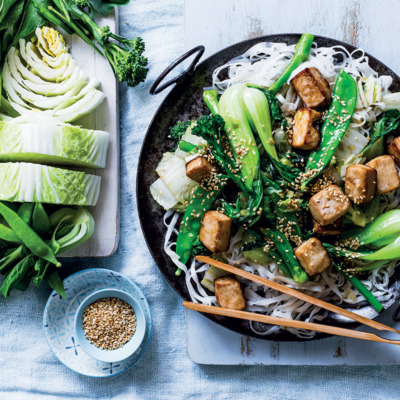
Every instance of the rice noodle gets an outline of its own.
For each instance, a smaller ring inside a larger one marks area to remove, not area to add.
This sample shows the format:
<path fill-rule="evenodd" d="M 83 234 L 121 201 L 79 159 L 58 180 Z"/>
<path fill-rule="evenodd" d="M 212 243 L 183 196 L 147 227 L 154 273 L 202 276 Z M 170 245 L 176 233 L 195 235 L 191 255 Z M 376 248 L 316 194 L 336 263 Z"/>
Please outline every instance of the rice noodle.
<path fill-rule="evenodd" d="M 339 273 L 332 267 L 322 273 L 312 277 L 305 283 L 299 284 L 284 276 L 276 264 L 262 265 L 246 260 L 240 249 L 244 229 L 240 228 L 231 239 L 229 250 L 222 254 L 230 265 L 240 266 L 244 270 L 299 290 L 314 297 L 339 304 L 343 303 L 358 305 L 365 302 L 364 297 Z M 269 87 L 282 73 L 295 53 L 295 46 L 281 43 L 258 43 L 240 56 L 217 68 L 213 74 L 213 87 L 221 94 L 230 86 L 240 82 L 257 84 Z M 391 76 L 381 76 L 369 66 L 368 58 L 362 50 L 358 49 L 351 53 L 343 46 L 325 47 L 317 47 L 314 42 L 308 62 L 302 64 L 292 73 L 291 78 L 306 67 L 316 67 L 329 83 L 332 91 L 338 74 L 343 69 L 357 79 L 358 86 L 362 89 L 362 84 L 360 80 L 372 76 L 382 90 L 382 95 L 387 94 L 392 81 Z M 312 322 L 324 320 L 328 312 L 303 301 L 270 289 L 257 283 L 242 279 L 248 311 L 259 312 L 274 316 Z M 165 214 L 164 223 L 167 227 L 164 248 L 171 259 L 185 274 L 186 285 L 193 301 L 217 306 L 216 297 L 208 294 L 200 282 L 208 267 L 192 259 L 189 269 L 182 263 L 174 251 L 179 213 L 170 210 Z M 361 135 L 368 138 L 371 125 L 385 109 L 385 105 L 382 101 L 369 105 L 363 91 L 359 90 L 358 106 L 353 116 L 350 126 L 354 136 Z M 389 289 L 389 278 L 393 273 L 396 262 L 391 262 L 369 273 L 367 279 L 361 282 L 381 301 L 387 301 L 394 295 Z M 291 116 L 298 108 L 301 101 L 290 84 L 285 84 L 277 96 L 285 116 Z M 399 207 L 400 190 L 382 196 L 380 213 Z M 269 326 L 261 332 L 250 323 L 251 329 L 260 336 L 269 335 L 281 328 L 277 326 Z M 292 328 L 284 328 L 298 337 L 310 338 L 316 333 Z M 349 154 L 345 164 L 349 165 L 361 161 L 354 158 L 354 152 Z M 340 171 L 342 176 L 346 166 L 342 166 Z M 220 76 L 227 76 L 224 80 Z"/>

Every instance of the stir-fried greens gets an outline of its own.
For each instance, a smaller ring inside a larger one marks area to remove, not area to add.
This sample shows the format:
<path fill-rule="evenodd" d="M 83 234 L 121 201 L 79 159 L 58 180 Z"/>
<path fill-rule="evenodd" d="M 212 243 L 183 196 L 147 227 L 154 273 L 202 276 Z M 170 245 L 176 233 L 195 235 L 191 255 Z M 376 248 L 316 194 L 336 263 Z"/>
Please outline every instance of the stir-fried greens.
<path fill-rule="evenodd" d="M 309 280 L 318 282 L 320 274 L 326 279 L 329 270 L 339 282 L 342 276 L 379 312 L 383 306 L 371 290 L 373 285 L 363 283 L 369 271 L 377 270 L 400 258 L 399 210 L 385 211 L 388 196 L 400 188 L 400 180 L 397 168 L 400 164 L 400 138 L 395 137 L 400 124 L 400 104 L 392 101 L 395 97 L 386 88 L 383 96 L 380 84 L 385 80 L 365 73 L 372 71 L 356 63 L 358 69 L 336 67 L 336 73 L 325 77 L 308 58 L 312 50 L 313 36 L 305 34 L 301 38 L 281 74 L 270 81 L 269 88 L 254 82 L 246 75 L 246 81 L 223 85 L 203 91 L 203 99 L 211 112 L 195 121 L 180 121 L 171 130 L 171 135 L 177 142 L 175 155 L 186 163 L 186 176 L 193 184 L 193 194 L 187 196 L 187 201 L 170 205 L 180 211 L 185 210 L 176 243 L 178 274 L 195 255 L 207 252 L 218 258 L 239 264 L 248 262 L 251 272 L 264 274 L 270 264 L 277 265 L 282 278 L 307 290 Z M 231 278 L 227 279 L 211 266 L 201 282 L 210 291 L 214 291 L 219 305 L 227 304 L 224 289 L 237 299 L 244 295 Z M 261 311 L 262 297 L 255 290 L 244 292 L 250 304 L 261 304 L 250 309 Z M 201 137 L 205 141 L 201 147 L 184 143 L 183 136 L 188 134 Z M 205 301 L 211 301 L 209 295 L 197 286 Z M 288 106 L 284 96 L 295 98 Z M 157 200 L 162 205 L 163 194 L 159 191 Z M 168 254 L 172 254 L 172 242 L 168 242 Z M 355 121 L 362 119 L 362 131 Z M 202 296 L 191 293 L 198 301 Z M 192 260 L 191 271 L 197 265 Z M 392 142 L 387 148 L 387 138 Z"/>

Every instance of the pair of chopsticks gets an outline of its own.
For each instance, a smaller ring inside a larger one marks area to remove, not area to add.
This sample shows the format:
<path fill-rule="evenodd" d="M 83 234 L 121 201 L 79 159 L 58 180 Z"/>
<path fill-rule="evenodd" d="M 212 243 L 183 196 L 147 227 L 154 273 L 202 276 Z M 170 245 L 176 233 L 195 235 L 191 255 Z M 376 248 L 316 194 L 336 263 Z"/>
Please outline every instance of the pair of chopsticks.
<path fill-rule="evenodd" d="M 186 308 L 205 313 L 219 315 L 269 324 L 321 332 L 329 334 L 385 343 L 395 344 L 400 345 L 400 340 L 389 340 L 372 333 L 325 325 L 264 315 L 255 313 L 199 304 L 185 301 L 183 304 Z M 319 307 L 341 315 L 380 331 L 389 331 L 394 332 L 400 335 L 400 331 L 392 327 L 380 323 L 354 313 L 350 311 L 305 294 L 296 290 L 240 269 L 205 256 L 196 256 L 197 260 L 263 285 L 278 291 L 312 304 Z"/>

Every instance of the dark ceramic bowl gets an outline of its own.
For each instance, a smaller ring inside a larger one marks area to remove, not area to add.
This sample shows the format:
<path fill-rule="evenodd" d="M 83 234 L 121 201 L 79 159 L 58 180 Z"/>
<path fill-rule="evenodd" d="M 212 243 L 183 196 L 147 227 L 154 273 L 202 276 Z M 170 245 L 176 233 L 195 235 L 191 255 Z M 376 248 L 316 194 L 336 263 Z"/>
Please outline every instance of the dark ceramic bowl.
<path fill-rule="evenodd" d="M 160 270 L 171 285 L 183 299 L 190 300 L 183 273 L 180 277 L 175 276 L 176 267 L 165 253 L 163 248 L 166 229 L 163 223 L 164 210 L 153 199 L 149 191 L 150 186 L 158 177 L 154 169 L 161 158 L 163 153 L 170 150 L 172 143 L 167 137 L 169 128 L 179 120 L 195 119 L 209 112 L 202 99 L 203 88 L 211 86 L 212 82 L 212 74 L 215 68 L 242 54 L 251 47 L 260 42 L 283 42 L 289 44 L 297 43 L 301 34 L 278 34 L 258 37 L 235 44 L 222 50 L 206 59 L 195 67 L 194 62 L 188 72 L 180 75 L 178 79 L 172 81 L 177 83 L 160 106 L 149 127 L 142 146 L 137 174 L 137 193 L 138 209 L 142 230 L 151 253 Z M 258 336 L 250 327 L 249 321 L 205 314 L 208 318 L 225 327 L 242 334 L 253 336 L 267 340 L 284 341 L 300 341 L 304 340 L 282 329 L 268 336 Z M 369 58 L 369 65 L 381 75 L 389 75 L 393 78 L 392 91 L 400 91 L 400 78 L 389 68 L 372 56 L 366 54 Z M 350 328 L 356 328 L 359 324 L 338 315 L 330 313 L 324 323 L 329 325 Z M 321 47 L 342 46 L 351 52 L 357 49 L 353 46 L 330 38 L 315 36 L 314 41 Z M 390 300 L 384 304 L 385 310 L 399 298 L 400 274 L 399 268 L 391 278 L 390 290 L 395 294 Z M 356 308 L 349 306 L 347 308 L 369 318 L 377 317 L 377 312 L 365 302 Z M 253 323 L 254 328 L 261 331 L 266 329 L 259 323 Z M 325 334 L 317 333 L 313 339 L 324 338 Z M 194 52 L 202 50 L 200 45 Z M 168 72 L 174 68 L 168 68 Z"/>

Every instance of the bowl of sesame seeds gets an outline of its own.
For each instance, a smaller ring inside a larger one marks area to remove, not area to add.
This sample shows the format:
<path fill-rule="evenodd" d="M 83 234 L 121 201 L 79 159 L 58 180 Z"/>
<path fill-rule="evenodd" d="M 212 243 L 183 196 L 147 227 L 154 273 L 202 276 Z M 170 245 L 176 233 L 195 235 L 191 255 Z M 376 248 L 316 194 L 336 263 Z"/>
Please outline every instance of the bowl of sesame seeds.
<path fill-rule="evenodd" d="M 90 356 L 100 361 L 109 362 L 115 362 L 124 360 L 132 355 L 141 345 L 145 335 L 146 324 L 144 311 L 138 301 L 128 293 L 115 289 L 102 289 L 90 295 L 84 299 L 77 310 L 75 318 L 75 331 L 77 340 L 81 348 Z"/>

